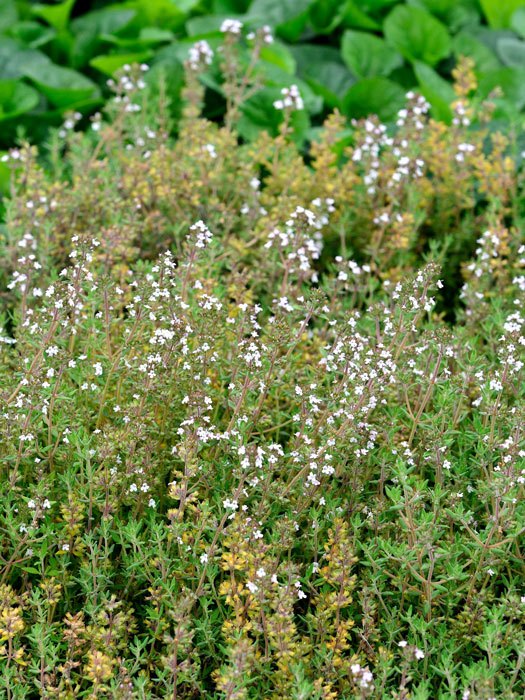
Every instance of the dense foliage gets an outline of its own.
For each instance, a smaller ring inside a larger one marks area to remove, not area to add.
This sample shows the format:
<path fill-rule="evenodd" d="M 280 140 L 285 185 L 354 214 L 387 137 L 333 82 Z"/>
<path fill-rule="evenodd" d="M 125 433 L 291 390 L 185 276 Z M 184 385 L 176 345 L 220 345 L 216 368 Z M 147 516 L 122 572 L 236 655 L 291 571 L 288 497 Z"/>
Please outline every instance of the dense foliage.
<path fill-rule="evenodd" d="M 426 99 L 411 93 L 391 130 L 374 117 L 357 123 L 350 144 L 343 116 L 331 115 L 305 161 L 292 134 L 305 104 L 294 87 L 277 99 L 278 132 L 239 145 L 237 129 L 251 81 L 236 74 L 237 26 L 230 23 L 222 52 L 227 108 L 224 126 L 201 117 L 204 89 L 199 77 L 211 55 L 199 44 L 187 64 L 179 138 L 173 143 L 165 91 L 148 93 L 140 66 L 119 75 L 115 98 L 87 132 L 76 131 L 74 117 L 53 136 L 42 159 L 30 145 L 11 150 L 5 164 L 14 171 L 1 243 L 2 329 L 0 341 L 0 497 L 0 688 L 5 699 L 43 698 L 411 698 L 518 699 L 523 688 L 523 537 L 525 292 L 522 177 L 515 165 L 513 141 L 484 127 L 494 106 L 471 103 L 476 78 L 468 62 L 457 68 L 452 125 L 432 120 Z M 255 53 L 265 44 L 264 31 L 255 38 Z"/>
<path fill-rule="evenodd" d="M 24 126 L 33 141 L 44 138 L 48 124 L 59 124 L 65 111 L 74 110 L 86 116 L 101 107 L 108 95 L 107 80 L 126 64 L 146 62 L 153 67 L 147 80 L 156 85 L 162 72 L 169 76 L 167 89 L 174 108 L 172 116 L 176 119 L 183 80 L 183 63 L 192 44 L 205 38 L 215 50 L 222 40 L 221 25 L 226 17 L 240 18 L 249 32 L 268 23 L 274 31 L 277 40 L 263 48 L 255 66 L 261 80 L 257 90 L 243 105 L 244 119 L 238 126 L 241 136 L 251 140 L 262 128 L 275 134 L 277 126 L 272 105 L 282 85 L 299 84 L 306 105 L 299 131 L 302 138 L 311 138 L 311 127 L 321 123 L 330 109 L 337 108 L 351 119 L 376 114 L 388 122 L 402 105 L 405 91 L 416 88 L 430 101 L 433 116 L 450 123 L 452 116 L 449 105 L 454 96 L 450 82 L 452 68 L 461 55 L 473 58 L 478 79 L 478 96 L 483 100 L 498 86 L 503 91 L 496 108 L 498 118 L 513 119 L 525 104 L 525 0 L 127 0 L 123 2 L 66 0 L 37 3 L 27 0 L 2 0 L 0 7 L 0 99 L 1 147 L 12 145 L 16 127 Z M 214 61 L 202 78 L 208 87 L 206 114 L 220 121 L 225 111 L 223 82 Z M 239 62 L 249 62 L 250 45 L 239 45 Z"/>

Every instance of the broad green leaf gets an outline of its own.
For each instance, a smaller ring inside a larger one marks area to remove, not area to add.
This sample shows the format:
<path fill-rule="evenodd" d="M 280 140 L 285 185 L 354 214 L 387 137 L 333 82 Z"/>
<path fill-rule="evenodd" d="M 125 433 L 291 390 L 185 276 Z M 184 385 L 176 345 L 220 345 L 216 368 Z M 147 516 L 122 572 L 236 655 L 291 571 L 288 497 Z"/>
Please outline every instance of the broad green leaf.
<path fill-rule="evenodd" d="M 312 26 L 318 33 L 326 34 L 332 32 L 341 22 L 344 16 L 345 4 L 338 0 L 316 0 L 309 10 L 309 19 Z"/>
<path fill-rule="evenodd" d="M 18 11 L 15 0 L 2 0 L 0 7 L 0 32 L 3 32 L 11 28 L 17 21 L 19 16 Z"/>
<path fill-rule="evenodd" d="M 419 8 L 400 5 L 393 9 L 384 22 L 384 30 L 386 39 L 390 45 L 401 53 L 408 60 L 419 60 L 433 66 L 451 53 L 451 39 L 445 26 L 438 20 L 426 11 Z"/>
<path fill-rule="evenodd" d="M 261 49 L 260 58 L 265 61 L 276 66 L 282 70 L 292 75 L 294 75 L 296 71 L 296 61 L 289 48 L 280 42 L 276 41 L 270 45 L 266 45 Z"/>
<path fill-rule="evenodd" d="M 56 37 L 56 30 L 50 27 L 47 27 L 37 22 L 29 21 L 15 22 L 8 30 L 9 37 L 10 36 L 31 48 L 37 48 L 48 43 Z"/>
<path fill-rule="evenodd" d="M 381 120 L 386 121 L 392 120 L 405 103 L 405 91 L 397 84 L 383 77 L 374 77 L 361 80 L 350 88 L 343 99 L 343 110 L 346 115 L 352 118 L 360 118 L 370 115 L 377 115 Z"/>
<path fill-rule="evenodd" d="M 130 52 L 137 52 L 159 44 L 173 41 L 174 37 L 173 32 L 153 27 L 147 27 L 142 29 L 137 37 L 128 38 L 111 35 L 101 34 L 100 39 L 106 42 L 127 50 Z"/>
<path fill-rule="evenodd" d="M 71 27 L 74 37 L 74 42 L 71 52 L 71 65 L 77 69 L 83 66 L 98 53 L 102 45 L 102 35 L 114 35 L 126 29 L 137 13 L 130 9 L 123 9 L 117 6 L 112 5 L 102 10 L 91 12 L 71 22 Z"/>
<path fill-rule="evenodd" d="M 284 24 L 289 21 L 306 12 L 313 3 L 313 0 L 253 0 L 246 17 L 272 26 L 278 26 Z"/>
<path fill-rule="evenodd" d="M 481 97 L 487 97 L 496 88 L 501 88 L 505 99 L 519 111 L 525 106 L 525 82 L 523 79 L 523 71 L 517 69 L 506 67 L 486 74 L 480 78 L 478 90 Z"/>
<path fill-rule="evenodd" d="M 74 19 L 71 23 L 71 29 L 74 34 L 87 33 L 94 37 L 103 34 L 114 34 L 126 27 L 132 21 L 136 15 L 136 11 L 129 9 L 124 9 L 117 5 L 111 5 L 103 9 L 90 12 L 78 18 Z"/>
<path fill-rule="evenodd" d="M 30 63 L 24 67 L 24 75 L 30 79 L 55 107 L 65 108 L 82 101 L 98 97 L 99 93 L 97 86 L 85 76 L 74 70 L 57 66 L 48 60 L 48 62 Z"/>
<path fill-rule="evenodd" d="M 245 17 L 250 23 L 257 26 L 265 24 L 268 24 L 275 28 L 277 34 L 287 40 L 293 42 L 299 39 L 308 21 L 309 8 L 313 4 L 314 0 L 254 0 L 251 4 L 250 8 Z"/>
<path fill-rule="evenodd" d="M 38 93 L 31 87 L 19 81 L 13 80 L 0 80 L 0 121 L 11 119 L 27 112 L 35 108 L 39 101 Z"/>
<path fill-rule="evenodd" d="M 414 64 L 414 69 L 419 85 L 419 90 L 431 105 L 432 116 L 437 119 L 450 123 L 452 119 L 452 110 L 450 106 L 452 102 L 456 99 L 456 95 L 451 84 L 438 75 L 436 71 L 429 66 L 417 60 Z"/>
<path fill-rule="evenodd" d="M 498 54 L 505 65 L 514 68 L 525 68 L 525 42 L 515 38 L 503 38 L 498 41 Z"/>
<path fill-rule="evenodd" d="M 106 75 L 111 76 L 117 71 L 121 69 L 126 64 L 130 65 L 134 63 L 144 63 L 150 60 L 153 55 L 152 51 L 144 51 L 139 53 L 121 54 L 101 55 L 96 57 L 90 61 L 90 65 Z"/>
<path fill-rule="evenodd" d="M 297 62 L 298 74 L 311 88 L 316 94 L 321 96 L 330 108 L 340 107 L 341 98 L 355 82 L 355 78 L 348 70 L 341 60 L 340 53 L 334 48 L 321 46 L 313 44 L 300 44 L 291 48 Z"/>
<path fill-rule="evenodd" d="M 346 27 L 348 27 L 375 31 L 381 29 L 381 25 L 361 9 L 357 0 L 347 0 L 344 6 L 342 24 Z"/>
<path fill-rule="evenodd" d="M 251 2 L 251 0 L 213 0 L 212 5 L 212 10 L 214 14 L 243 13 L 247 12 Z"/>
<path fill-rule="evenodd" d="M 40 63 L 49 63 L 49 58 L 39 50 L 33 49 L 23 49 L 21 43 L 9 38 L 0 36 L 0 79 L 10 79 L 22 77 L 26 67 Z"/>
<path fill-rule="evenodd" d="M 436 15 L 445 17 L 450 10 L 457 6 L 457 0 L 408 0 L 408 4 L 414 6 L 427 10 L 431 13 Z"/>
<path fill-rule="evenodd" d="M 525 39 L 525 7 L 523 8 L 518 8 L 513 14 L 510 22 L 510 26 L 520 37 Z"/>
<path fill-rule="evenodd" d="M 352 30 L 346 30 L 343 36 L 341 46 L 341 55 L 346 64 L 355 76 L 359 78 L 373 77 L 381 75 L 387 76 L 396 68 L 402 65 L 403 61 L 402 56 L 382 39 L 369 33 Z"/>
<path fill-rule="evenodd" d="M 490 27 L 497 29 L 510 27 L 511 23 L 511 19 L 515 11 L 519 8 L 525 7 L 525 0 L 480 0 L 480 5 Z"/>
<path fill-rule="evenodd" d="M 283 113 L 275 108 L 272 103 L 280 97 L 280 91 L 275 88 L 264 88 L 248 100 L 241 108 L 242 115 L 237 125 L 238 133 L 247 140 L 252 140 L 263 130 L 275 135 L 283 118 Z M 310 125 L 308 115 L 305 110 L 292 112 L 290 123 L 293 129 L 293 137 L 299 144 L 304 141 Z"/>
<path fill-rule="evenodd" d="M 32 8 L 33 14 L 42 18 L 50 25 L 58 31 L 63 31 L 67 27 L 70 15 L 76 0 L 66 0 L 56 5 L 47 5 L 39 4 Z"/>
<path fill-rule="evenodd" d="M 122 4 L 122 8 L 131 9 L 136 10 L 136 16 L 132 24 L 138 32 L 142 28 L 148 26 L 154 26 L 173 31 L 178 31 L 183 27 L 187 17 L 187 13 L 170 0 L 129 0 Z"/>
<path fill-rule="evenodd" d="M 195 17 L 188 20 L 184 26 L 189 37 L 205 36 L 209 34 L 220 34 L 220 28 L 223 21 L 228 18 L 237 19 L 237 17 L 222 15 L 210 15 L 202 17 Z"/>
<path fill-rule="evenodd" d="M 474 60 L 477 74 L 482 74 L 500 68 L 501 64 L 492 50 L 474 36 L 465 31 L 457 34 L 453 39 L 453 51 L 456 57 L 467 56 Z"/>

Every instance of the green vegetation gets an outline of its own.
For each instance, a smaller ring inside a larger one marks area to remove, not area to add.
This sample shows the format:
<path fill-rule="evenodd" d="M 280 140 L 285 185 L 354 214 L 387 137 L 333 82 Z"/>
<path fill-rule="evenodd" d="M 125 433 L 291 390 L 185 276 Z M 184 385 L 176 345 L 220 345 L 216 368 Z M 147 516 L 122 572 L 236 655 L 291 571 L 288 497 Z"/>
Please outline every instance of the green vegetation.
<path fill-rule="evenodd" d="M 306 106 L 300 130 L 301 138 L 310 140 L 329 111 L 336 108 L 351 119 L 376 114 L 389 122 L 402 105 L 406 90 L 417 89 L 430 102 L 433 116 L 448 123 L 452 118 L 449 104 L 452 99 L 451 71 L 460 56 L 473 58 L 478 84 L 477 99 L 485 99 L 496 88 L 501 89 L 494 118 L 514 121 L 525 105 L 525 0 L 245 0 L 142 0 L 77 2 L 73 0 L 39 3 L 24 0 L 2 0 L 0 11 L 0 99 L 1 147 L 12 146 L 17 127 L 24 127 L 34 142 L 46 137 L 48 125 L 58 126 L 67 110 L 88 116 L 101 108 L 109 94 L 107 83 L 125 64 L 148 63 L 152 68 L 146 80 L 158 86 L 161 74 L 168 75 L 167 90 L 173 106 L 174 128 L 178 117 L 178 106 L 183 80 L 183 63 L 195 41 L 206 40 L 214 50 L 222 43 L 221 23 L 228 18 L 239 18 L 249 31 L 269 24 L 277 40 L 263 47 L 254 68 L 260 79 L 254 94 L 243 105 L 244 120 L 237 127 L 242 138 L 253 139 L 262 128 L 277 133 L 272 104 L 283 86 L 298 84 Z M 226 110 L 223 82 L 215 60 L 202 77 L 207 87 L 206 116 L 220 121 Z M 251 53 L 250 41 L 239 43 L 239 64 L 248 64 Z"/>
<path fill-rule="evenodd" d="M 426 99 L 410 92 L 389 128 L 372 116 L 348 128 L 344 115 L 332 113 L 303 157 L 301 130 L 308 121 L 309 94 L 292 85 L 272 93 L 272 134 L 254 128 L 253 90 L 261 90 L 257 71 L 245 70 L 238 24 L 229 22 L 219 58 L 225 117 L 221 124 L 202 116 L 212 57 L 210 45 L 200 40 L 188 54 L 179 104 L 170 104 L 170 78 L 149 89 L 139 64 L 116 74 L 113 98 L 85 131 L 70 113 L 41 151 L 25 143 L 9 151 L 2 165 L 10 171 L 11 192 L 1 233 L 0 432 L 0 694 L 9 700 L 28 698 L 176 698 L 333 700 L 358 698 L 508 700 L 522 698 L 524 650 L 523 538 L 525 293 L 524 184 L 515 137 L 494 130 L 495 103 L 478 101 L 476 71 L 468 60 L 455 67 L 450 124 L 432 119 Z M 432 63 L 446 56 L 436 43 L 405 46 Z M 271 43 L 264 29 L 253 40 L 253 66 Z M 398 60 L 381 44 L 384 59 L 369 65 L 394 66 Z M 385 32 L 402 47 L 404 39 L 387 18 Z M 171 138 L 176 108 L 178 140 Z"/>

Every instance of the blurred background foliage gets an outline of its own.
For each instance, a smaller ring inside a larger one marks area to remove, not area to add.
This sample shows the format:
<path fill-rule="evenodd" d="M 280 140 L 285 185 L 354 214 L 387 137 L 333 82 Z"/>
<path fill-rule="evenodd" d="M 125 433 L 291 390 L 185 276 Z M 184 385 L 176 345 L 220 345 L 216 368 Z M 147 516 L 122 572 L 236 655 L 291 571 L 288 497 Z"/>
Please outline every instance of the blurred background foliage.
<path fill-rule="evenodd" d="M 28 0 L 1 0 L 0 11 L 0 148 L 12 146 L 19 130 L 36 142 L 44 139 L 49 125 L 58 126 L 70 110 L 87 116 L 100 109 L 110 94 L 106 82 L 127 63 L 148 63 L 151 67 L 146 80 L 155 85 L 164 74 L 176 126 L 183 75 L 183 63 L 192 44 L 204 38 L 214 50 L 221 44 L 220 24 L 227 17 L 240 19 L 250 30 L 267 23 L 275 33 L 275 42 L 263 49 L 257 69 L 261 78 L 261 88 L 245 103 L 239 130 L 242 137 L 250 140 L 263 128 L 275 133 L 279 122 L 272 105 L 282 87 L 296 82 L 305 100 L 305 115 L 298 126 L 300 139 L 311 139 L 328 112 L 336 108 L 352 119 L 374 113 L 388 123 L 403 104 L 406 90 L 417 89 L 431 103 L 433 116 L 448 123 L 452 117 L 450 103 L 454 98 L 450 74 L 459 56 L 466 55 L 474 59 L 480 101 L 499 88 L 494 121 L 517 120 L 525 105 L 525 0 L 127 0 L 119 3 L 108 0 L 71 0 L 36 2 Z M 220 72 L 215 61 L 204 78 L 207 86 L 206 114 L 220 122 L 224 111 Z M 249 47 L 240 45 L 239 59 L 248 61 Z"/>

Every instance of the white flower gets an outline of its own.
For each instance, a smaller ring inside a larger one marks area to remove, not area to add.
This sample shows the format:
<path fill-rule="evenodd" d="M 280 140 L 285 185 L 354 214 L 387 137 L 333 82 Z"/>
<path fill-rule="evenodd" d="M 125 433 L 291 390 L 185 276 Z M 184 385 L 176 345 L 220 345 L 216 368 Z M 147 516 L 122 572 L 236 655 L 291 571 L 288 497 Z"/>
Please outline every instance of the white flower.
<path fill-rule="evenodd" d="M 190 48 L 188 58 L 188 63 L 193 70 L 198 70 L 203 65 L 210 65 L 213 58 L 213 52 L 209 44 L 204 40 L 202 40 L 197 42 Z"/>
<path fill-rule="evenodd" d="M 100 376 L 104 373 L 103 372 L 102 364 L 99 362 L 95 363 L 94 362 L 93 366 L 95 373 L 96 376 Z"/>
<path fill-rule="evenodd" d="M 425 656 L 424 652 L 418 648 L 417 647 L 414 651 L 415 658 L 419 660 L 423 659 Z"/>
<path fill-rule="evenodd" d="M 403 640 L 401 640 L 398 644 L 399 647 L 403 648 L 407 646 L 407 641 Z"/>
<path fill-rule="evenodd" d="M 259 590 L 257 585 L 256 584 L 252 582 L 248 582 L 246 585 L 252 594 L 254 594 Z"/>
<path fill-rule="evenodd" d="M 297 85 L 293 84 L 288 88 L 284 88 L 280 91 L 284 98 L 273 103 L 274 108 L 281 111 L 288 108 L 295 110 L 300 110 L 304 109 L 304 103 L 298 89 Z"/>
<path fill-rule="evenodd" d="M 241 21 L 234 19 L 227 19 L 222 22 L 220 29 L 221 33 L 230 33 L 234 35 L 240 35 L 243 25 Z"/>

